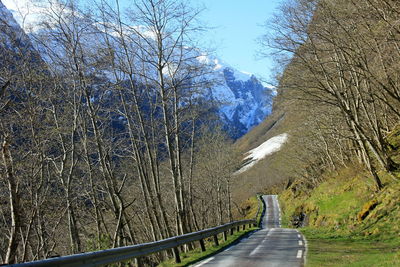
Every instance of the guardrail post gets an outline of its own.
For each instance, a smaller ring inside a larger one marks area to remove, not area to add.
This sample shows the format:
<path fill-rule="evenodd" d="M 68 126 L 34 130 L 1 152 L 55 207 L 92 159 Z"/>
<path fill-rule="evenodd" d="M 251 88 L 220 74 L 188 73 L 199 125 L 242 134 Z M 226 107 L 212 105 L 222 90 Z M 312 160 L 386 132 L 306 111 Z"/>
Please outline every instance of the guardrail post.
<path fill-rule="evenodd" d="M 162 253 L 163 250 L 170 258 L 173 254 L 176 263 L 181 263 L 180 252 L 180 247 L 186 244 L 199 241 L 202 251 L 206 250 L 205 242 L 204 239 L 214 238 L 214 242 L 216 246 L 219 246 L 218 234 L 223 233 L 225 241 L 227 239 L 229 231 L 233 234 L 235 227 L 239 232 L 241 224 L 245 230 L 247 224 L 248 225 L 252 224 L 255 220 L 243 220 L 239 221 L 236 221 L 219 226 L 200 231 L 187 234 L 183 236 L 179 236 L 154 242 L 139 244 L 123 248 L 115 248 L 96 252 L 95 255 L 83 253 L 84 254 L 74 254 L 73 257 L 60 257 L 49 259 L 35 261 L 33 264 L 30 262 L 16 265 L 23 267 L 32 266 L 79 266 L 83 263 L 92 266 L 97 266 L 101 265 L 105 262 L 111 264 L 129 260 L 131 263 L 133 260 L 136 267 L 141 267 L 146 264 L 147 261 L 146 256 L 153 253 Z"/>
<path fill-rule="evenodd" d="M 237 232 L 241 231 L 240 230 L 240 226 L 238 224 L 237 228 Z"/>
<path fill-rule="evenodd" d="M 179 253 L 179 249 L 176 247 L 174 248 L 173 249 L 173 253 L 175 258 L 175 262 L 177 263 L 181 263 L 181 261 Z"/>
<path fill-rule="evenodd" d="M 243 230 L 245 230 L 246 229 L 246 225 L 244 223 L 242 229 Z"/>
<path fill-rule="evenodd" d="M 138 267 L 142 267 L 143 266 L 141 258 L 135 258 L 134 263 L 135 261 L 135 266 Z"/>
<path fill-rule="evenodd" d="M 215 235 L 214 236 L 214 242 L 216 246 L 219 246 L 218 238 L 217 234 Z"/>
<path fill-rule="evenodd" d="M 199 241 L 200 243 L 201 251 L 204 251 L 202 252 L 206 251 L 205 244 L 203 239 L 200 239 Z"/>
<path fill-rule="evenodd" d="M 253 227 L 252 226 L 252 223 L 249 223 L 249 228 Z"/>
<path fill-rule="evenodd" d="M 230 235 L 233 235 L 234 233 L 234 228 L 231 228 L 230 231 Z"/>
<path fill-rule="evenodd" d="M 223 233 L 224 241 L 227 241 L 227 231 L 224 231 Z"/>

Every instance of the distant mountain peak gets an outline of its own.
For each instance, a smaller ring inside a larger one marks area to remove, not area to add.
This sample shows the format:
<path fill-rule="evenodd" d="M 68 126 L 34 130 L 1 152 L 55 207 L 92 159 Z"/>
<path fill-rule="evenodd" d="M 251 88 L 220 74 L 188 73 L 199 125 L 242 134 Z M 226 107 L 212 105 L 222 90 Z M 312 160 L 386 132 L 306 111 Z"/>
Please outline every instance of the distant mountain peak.
<path fill-rule="evenodd" d="M 272 99 L 275 95 L 274 90 L 269 87 L 264 86 L 253 74 L 243 71 L 238 70 L 222 60 L 215 56 L 202 53 L 197 50 L 198 54 L 197 60 L 201 63 L 208 64 L 214 72 L 210 78 L 222 81 L 209 89 L 206 93 L 210 99 L 219 103 L 218 113 L 226 129 L 232 137 L 239 138 L 261 122 L 271 113 L 272 103 Z M 45 13 L 47 8 L 52 5 L 54 0 L 44 2 L 40 0 L 0 0 L 0 18 L 5 18 L 22 38 L 24 38 L 30 43 L 29 38 L 25 33 L 35 34 L 35 31 L 40 28 L 41 14 Z M 41 56 L 46 60 L 45 54 Z"/>
<path fill-rule="evenodd" d="M 225 124 L 234 138 L 240 137 L 262 121 L 271 113 L 272 99 L 275 95 L 273 89 L 265 86 L 252 74 L 247 72 L 239 71 L 228 64 L 217 58 L 212 56 L 207 58 L 204 54 L 202 60 L 207 63 L 215 65 L 212 68 L 216 71 L 216 75 L 220 75 L 223 79 L 223 83 L 212 88 L 210 93 L 212 99 L 221 102 L 220 115 Z"/>

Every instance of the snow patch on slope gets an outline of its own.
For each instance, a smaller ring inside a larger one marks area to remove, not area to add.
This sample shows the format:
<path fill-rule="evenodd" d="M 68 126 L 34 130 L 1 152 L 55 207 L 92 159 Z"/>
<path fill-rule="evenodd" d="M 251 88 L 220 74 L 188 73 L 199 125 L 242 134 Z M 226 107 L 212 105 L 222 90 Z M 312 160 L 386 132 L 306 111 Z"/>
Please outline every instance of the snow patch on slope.
<path fill-rule="evenodd" d="M 278 135 L 269 139 L 263 143 L 259 146 L 247 152 L 246 154 L 248 154 L 243 160 L 246 162 L 244 166 L 235 173 L 235 174 L 239 174 L 244 172 L 254 166 L 257 162 L 261 160 L 267 156 L 272 154 L 280 150 L 283 144 L 287 141 L 288 137 L 288 133 L 284 133 L 279 135 Z"/>

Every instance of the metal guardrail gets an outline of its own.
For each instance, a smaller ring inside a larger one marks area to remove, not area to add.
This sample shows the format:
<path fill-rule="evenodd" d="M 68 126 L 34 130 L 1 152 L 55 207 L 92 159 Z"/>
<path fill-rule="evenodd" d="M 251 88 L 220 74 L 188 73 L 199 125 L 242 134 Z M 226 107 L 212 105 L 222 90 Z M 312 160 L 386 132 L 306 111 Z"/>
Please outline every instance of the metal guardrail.
<path fill-rule="evenodd" d="M 244 229 L 246 225 L 252 225 L 256 226 L 257 222 L 255 218 L 254 220 L 242 220 L 229 223 L 216 227 L 200 231 L 169 238 L 163 240 L 147 243 L 110 249 L 92 252 L 83 253 L 36 261 L 18 264 L 9 265 L 9 266 L 22 267 L 26 267 L 30 266 L 35 267 L 42 267 L 50 266 L 54 267 L 58 266 L 63 267 L 69 267 L 76 266 L 85 267 L 100 266 L 119 262 L 136 258 L 169 249 L 192 242 L 199 241 L 203 251 L 204 247 L 204 243 L 203 239 L 214 236 L 214 242 L 218 242 L 216 236 L 220 233 L 226 232 L 237 227 L 243 226 Z"/>

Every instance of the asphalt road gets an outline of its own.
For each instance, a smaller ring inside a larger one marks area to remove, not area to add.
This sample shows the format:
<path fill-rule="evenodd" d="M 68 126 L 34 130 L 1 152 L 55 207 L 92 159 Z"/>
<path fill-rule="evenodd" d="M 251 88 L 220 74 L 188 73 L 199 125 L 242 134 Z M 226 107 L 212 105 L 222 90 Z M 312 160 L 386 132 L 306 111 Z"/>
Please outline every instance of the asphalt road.
<path fill-rule="evenodd" d="M 261 266 L 266 267 L 290 267 L 303 266 L 304 261 L 305 243 L 305 239 L 297 230 L 281 228 L 280 217 L 280 210 L 277 196 L 273 195 L 265 195 L 263 198 L 266 204 L 266 212 L 262 221 L 262 229 L 253 233 L 247 238 L 243 239 L 238 243 L 211 257 L 206 259 L 195 265 L 195 267 L 224 266 L 257 267 Z"/>

